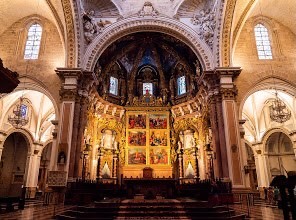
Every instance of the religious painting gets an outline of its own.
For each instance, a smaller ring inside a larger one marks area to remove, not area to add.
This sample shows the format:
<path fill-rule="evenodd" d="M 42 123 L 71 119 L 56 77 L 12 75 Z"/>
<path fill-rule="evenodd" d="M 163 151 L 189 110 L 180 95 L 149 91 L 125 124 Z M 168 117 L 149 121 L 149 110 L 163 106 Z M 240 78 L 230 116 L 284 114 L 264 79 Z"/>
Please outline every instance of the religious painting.
<path fill-rule="evenodd" d="M 150 129 L 167 129 L 167 125 L 168 121 L 166 120 L 168 120 L 166 115 L 162 114 L 154 114 L 149 116 L 149 125 Z"/>
<path fill-rule="evenodd" d="M 146 146 L 146 132 L 144 131 L 129 131 L 128 134 L 128 144 L 131 146 Z"/>
<path fill-rule="evenodd" d="M 128 151 L 128 164 L 146 164 L 146 149 L 144 148 L 130 148 Z"/>
<path fill-rule="evenodd" d="M 133 114 L 128 116 L 128 129 L 145 129 L 146 127 L 146 115 L 144 114 Z"/>
<path fill-rule="evenodd" d="M 167 149 L 161 148 L 152 148 L 154 149 L 150 149 L 149 154 L 150 160 L 150 164 L 168 164 L 168 154 Z"/>
<path fill-rule="evenodd" d="M 150 132 L 150 136 L 149 140 L 150 146 L 167 146 L 168 144 L 168 133 L 165 129 L 165 131 L 159 130 L 153 130 L 151 131 Z"/>

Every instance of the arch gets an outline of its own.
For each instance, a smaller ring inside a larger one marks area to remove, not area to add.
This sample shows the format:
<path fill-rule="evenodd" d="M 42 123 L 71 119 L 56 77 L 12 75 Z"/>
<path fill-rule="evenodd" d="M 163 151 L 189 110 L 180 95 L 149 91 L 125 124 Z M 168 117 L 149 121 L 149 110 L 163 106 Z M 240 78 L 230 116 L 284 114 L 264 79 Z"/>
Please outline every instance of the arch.
<path fill-rule="evenodd" d="M 47 96 L 51 101 L 54 107 L 56 118 L 57 121 L 59 118 L 59 109 L 57 104 L 55 100 L 51 94 L 46 88 L 46 87 L 42 82 L 35 78 L 29 75 L 25 75 L 23 76 L 18 78 L 20 82 L 19 84 L 12 93 L 5 94 L 5 95 L 0 98 L 3 98 L 12 94 L 19 91 L 26 90 L 30 90 L 37 91 Z M 31 81 L 27 81 L 28 78 Z"/>
<path fill-rule="evenodd" d="M 32 147 L 34 142 L 34 138 L 32 134 L 27 129 L 21 128 L 17 129 L 15 128 L 11 128 L 7 131 L 6 136 L 4 142 L 5 142 L 8 137 L 12 134 L 17 132 L 23 134 L 28 145 L 28 153 L 31 153 L 35 150 Z"/>
<path fill-rule="evenodd" d="M 95 70 L 94 69 L 96 62 L 100 56 L 109 45 L 113 42 L 119 39 L 124 36 L 128 35 L 132 33 L 141 32 L 158 32 L 170 35 L 182 41 L 190 47 L 191 49 L 197 56 L 201 62 L 204 70 L 210 70 L 214 68 L 214 58 L 212 53 L 209 47 L 204 42 L 200 40 L 198 34 L 189 27 L 178 21 L 174 20 L 170 18 L 163 17 L 159 17 L 158 20 L 154 20 L 146 19 L 138 20 L 138 18 L 131 17 L 126 19 L 121 20 L 107 27 L 101 34 L 97 36 L 89 46 L 83 58 L 82 64 L 82 68 L 89 71 Z"/>
<path fill-rule="evenodd" d="M 291 138 L 290 137 L 289 133 L 290 133 L 287 129 L 280 127 L 282 128 L 278 128 L 278 127 L 276 128 L 272 128 L 266 131 L 262 138 L 262 141 L 264 148 L 263 150 L 264 154 L 269 153 L 266 150 L 266 146 L 269 136 L 270 138 L 272 134 L 277 133 L 283 133 L 289 138 L 292 143 L 293 143 Z"/>
<path fill-rule="evenodd" d="M 258 91 L 262 90 L 271 89 L 275 89 L 283 91 L 292 96 L 294 96 L 295 93 L 296 95 L 296 85 L 288 80 L 278 76 L 279 75 L 281 75 L 281 73 L 276 73 L 278 74 L 273 73 L 273 76 L 268 76 L 261 79 L 257 81 L 249 87 L 250 89 L 246 92 L 241 100 L 239 108 L 239 116 L 240 120 L 242 118 L 243 108 L 244 105 L 249 96 Z"/>

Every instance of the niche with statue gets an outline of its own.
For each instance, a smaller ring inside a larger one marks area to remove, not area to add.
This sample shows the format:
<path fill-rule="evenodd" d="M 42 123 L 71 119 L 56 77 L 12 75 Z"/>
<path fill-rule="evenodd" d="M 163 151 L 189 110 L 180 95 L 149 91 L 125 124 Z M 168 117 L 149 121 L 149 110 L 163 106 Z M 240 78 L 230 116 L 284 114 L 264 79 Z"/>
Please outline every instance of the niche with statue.
<path fill-rule="evenodd" d="M 103 129 L 101 133 L 102 134 L 100 144 L 98 148 L 98 156 L 99 154 L 98 162 L 99 160 L 98 167 L 98 178 L 102 180 L 116 180 L 117 178 L 117 170 L 118 148 L 118 143 L 116 140 L 116 135 L 117 133 L 113 130 L 107 129 Z"/>
<path fill-rule="evenodd" d="M 191 129 L 186 129 L 188 130 L 180 131 L 179 135 L 178 148 L 177 152 L 178 154 L 179 178 L 190 179 L 195 179 L 199 176 L 198 165 L 198 147 L 196 142 L 197 138 L 195 136 L 197 135 L 195 131 Z"/>

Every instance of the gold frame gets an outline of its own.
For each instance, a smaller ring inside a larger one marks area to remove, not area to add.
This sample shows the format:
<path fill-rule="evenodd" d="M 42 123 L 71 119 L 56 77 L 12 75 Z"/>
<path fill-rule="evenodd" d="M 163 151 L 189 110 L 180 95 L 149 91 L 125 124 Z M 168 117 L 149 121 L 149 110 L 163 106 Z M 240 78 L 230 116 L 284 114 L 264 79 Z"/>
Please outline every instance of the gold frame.
<path fill-rule="evenodd" d="M 146 109 L 128 110 L 126 112 L 126 139 L 125 156 L 126 154 L 125 161 L 125 165 L 126 167 L 143 169 L 145 167 L 149 166 L 153 168 L 160 167 L 169 167 L 171 166 L 170 137 L 170 114 L 169 110 L 165 111 L 155 111 L 155 109 L 152 110 L 154 111 L 149 111 L 149 109 L 145 108 Z M 129 149 L 133 149 L 131 148 L 145 148 L 146 150 L 146 164 L 129 164 Z M 168 155 L 168 163 L 166 164 L 150 164 L 150 149 L 165 149 Z M 133 146 L 129 145 L 129 136 L 128 136 L 131 131 L 135 132 L 139 131 L 144 132 L 145 130 L 146 134 L 146 145 L 144 146 Z M 157 131 L 162 132 L 166 132 L 167 138 L 167 145 L 165 146 L 151 146 L 150 143 L 150 136 L 152 131 L 157 132 Z M 134 129 L 130 129 L 129 126 L 129 119 L 131 115 L 145 115 L 146 119 L 146 128 L 144 129 L 140 129 L 138 128 Z M 167 128 L 165 129 L 150 128 L 150 115 L 164 115 L 167 120 Z"/>

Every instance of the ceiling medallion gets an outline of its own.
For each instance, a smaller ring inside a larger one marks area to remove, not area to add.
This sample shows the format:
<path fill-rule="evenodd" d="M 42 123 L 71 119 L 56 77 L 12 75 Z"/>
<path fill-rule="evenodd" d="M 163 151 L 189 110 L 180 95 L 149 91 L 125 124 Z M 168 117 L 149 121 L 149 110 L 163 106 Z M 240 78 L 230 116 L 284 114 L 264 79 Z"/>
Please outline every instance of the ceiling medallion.
<path fill-rule="evenodd" d="M 279 123 L 282 123 L 288 121 L 291 117 L 291 112 L 287 107 L 285 103 L 279 99 L 277 92 L 275 94 L 276 98 L 272 101 L 272 105 L 268 108 L 270 108 L 270 116 L 271 120 L 275 121 Z"/>

